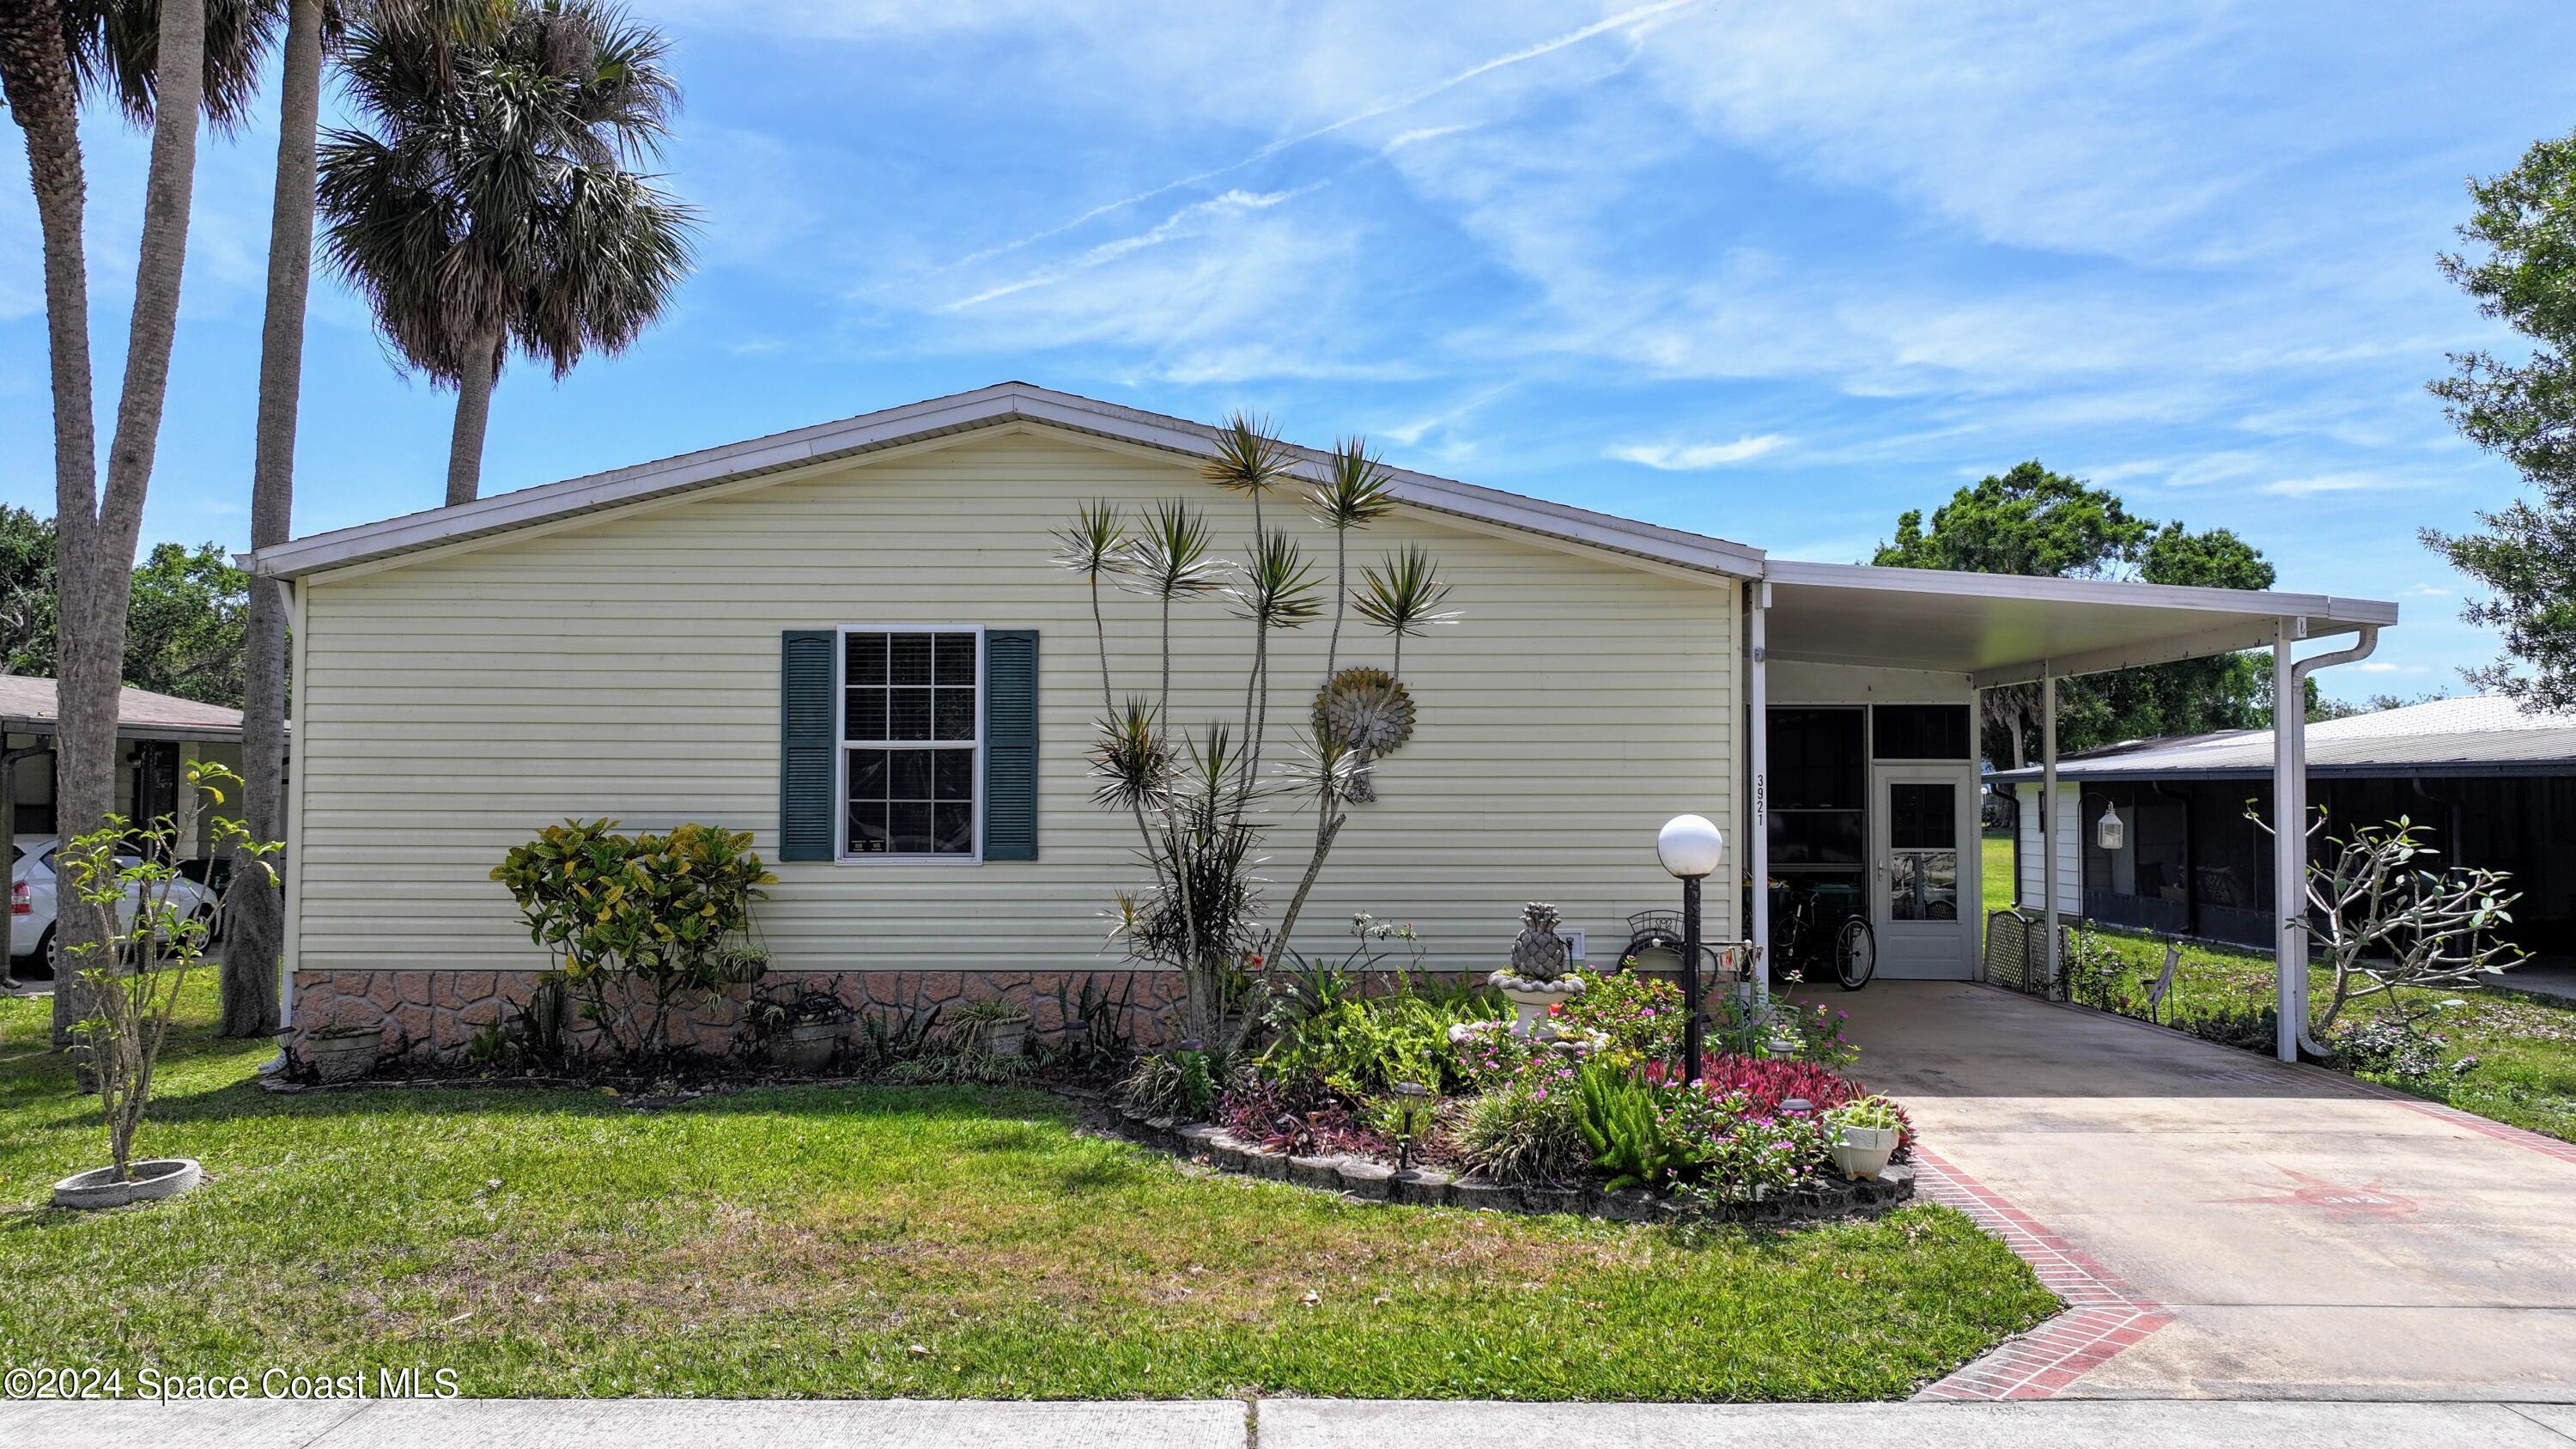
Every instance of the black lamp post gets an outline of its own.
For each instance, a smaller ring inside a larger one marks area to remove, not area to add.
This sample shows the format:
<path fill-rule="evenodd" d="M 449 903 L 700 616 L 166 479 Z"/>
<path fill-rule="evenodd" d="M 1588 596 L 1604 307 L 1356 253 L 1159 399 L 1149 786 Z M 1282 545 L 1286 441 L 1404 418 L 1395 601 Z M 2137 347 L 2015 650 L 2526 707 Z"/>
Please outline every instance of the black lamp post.
<path fill-rule="evenodd" d="M 1699 960 L 1701 949 L 1701 882 L 1720 865 L 1725 844 L 1721 830 L 1703 816 L 1688 814 L 1670 819 L 1658 835 L 1657 852 L 1664 869 L 1683 882 L 1684 943 L 1682 953 L 1682 986 L 1686 1009 L 1684 1033 L 1685 1082 L 1697 1082 L 1702 1076 L 1703 1038 L 1700 997 Z"/>

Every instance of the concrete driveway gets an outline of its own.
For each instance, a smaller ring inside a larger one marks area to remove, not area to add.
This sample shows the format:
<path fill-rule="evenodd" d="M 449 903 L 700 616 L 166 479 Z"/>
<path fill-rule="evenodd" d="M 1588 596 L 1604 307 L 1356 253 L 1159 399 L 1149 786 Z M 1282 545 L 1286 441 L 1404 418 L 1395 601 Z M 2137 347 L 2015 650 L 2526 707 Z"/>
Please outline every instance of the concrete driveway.
<path fill-rule="evenodd" d="M 2028 1256 L 2064 1267 L 2071 1301 L 2108 1305 L 2062 1319 L 2051 1372 L 1989 1370 L 1967 1381 L 1986 1390 L 2020 1384 L 2028 1396 L 2514 1400 L 2576 1403 L 2576 1148 L 2365 1088 L 2317 1068 L 2293 1068 L 2135 1023 L 1963 983 L 1879 982 L 1858 993 L 1816 998 L 1850 1013 L 1862 1080 L 1904 1099 L 1932 1154 L 1954 1179 L 1944 1191 L 2003 1227 Z"/>

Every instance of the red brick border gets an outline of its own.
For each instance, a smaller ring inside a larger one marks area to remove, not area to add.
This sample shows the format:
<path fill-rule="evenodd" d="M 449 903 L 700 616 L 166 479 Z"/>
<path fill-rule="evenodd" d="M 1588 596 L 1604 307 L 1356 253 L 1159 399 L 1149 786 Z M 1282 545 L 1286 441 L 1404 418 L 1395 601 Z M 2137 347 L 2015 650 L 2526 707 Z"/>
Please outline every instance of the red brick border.
<path fill-rule="evenodd" d="M 2517 1145 L 2570 1164 L 2576 1164 L 2576 1144 L 2483 1117 L 2445 1104 L 2434 1103 L 2386 1088 L 2390 1098 L 2419 1112 L 2498 1140 Z"/>
<path fill-rule="evenodd" d="M 2031 1266 L 2044 1286 L 2066 1302 L 2068 1310 L 1923 1389 L 1916 1397 L 1919 1402 L 2049 1399 L 2094 1368 L 2173 1321 L 2171 1315 L 2079 1249 L 1973 1178 L 1918 1146 L 1914 1151 L 1917 1195 L 1964 1212 Z"/>

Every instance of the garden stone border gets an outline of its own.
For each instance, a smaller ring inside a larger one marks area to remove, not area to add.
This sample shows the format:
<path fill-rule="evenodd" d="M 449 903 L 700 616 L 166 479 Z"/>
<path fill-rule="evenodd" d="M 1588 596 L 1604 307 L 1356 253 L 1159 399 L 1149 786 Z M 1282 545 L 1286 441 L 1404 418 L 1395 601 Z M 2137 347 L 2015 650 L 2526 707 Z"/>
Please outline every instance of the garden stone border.
<path fill-rule="evenodd" d="M 1398 1170 L 1385 1163 L 1354 1155 L 1296 1156 L 1245 1143 L 1214 1123 L 1190 1122 L 1100 1103 L 1100 1119 L 1119 1136 L 1140 1146 L 1223 1171 L 1376 1202 L 1539 1215 L 1573 1214 L 1629 1223 L 1674 1223 L 1695 1220 L 1782 1224 L 1877 1215 L 1916 1197 L 1916 1170 L 1910 1163 L 1891 1163 L 1878 1179 L 1829 1179 L 1814 1193 L 1720 1206 L 1691 1204 L 1634 1189 L 1607 1190 L 1597 1186 L 1526 1186 L 1505 1184 L 1425 1166 Z"/>

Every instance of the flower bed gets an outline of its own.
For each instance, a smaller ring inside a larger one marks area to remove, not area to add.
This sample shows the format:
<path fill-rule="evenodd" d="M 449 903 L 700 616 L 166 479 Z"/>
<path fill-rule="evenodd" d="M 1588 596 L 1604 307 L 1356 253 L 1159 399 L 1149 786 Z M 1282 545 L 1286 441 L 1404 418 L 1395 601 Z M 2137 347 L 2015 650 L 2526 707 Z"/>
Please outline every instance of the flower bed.
<path fill-rule="evenodd" d="M 1754 1218 L 1844 1213 L 1910 1195 L 1912 1130 L 1901 1109 L 1838 1071 L 1856 1056 L 1834 1013 L 1729 1010 L 1716 1025 L 1701 1079 L 1685 1083 L 1677 1070 L 1684 1014 L 1677 987 L 1633 971 L 1567 973 L 1568 985 L 1535 1021 L 1515 1020 L 1498 991 L 1417 983 L 1402 972 L 1379 978 L 1321 969 L 1275 999 L 1252 1046 L 1230 1056 L 1191 1045 L 1143 1057 L 1119 1093 L 1119 1131 L 1229 1168 L 1373 1198 L 1647 1219 L 1661 1215 Z"/>

